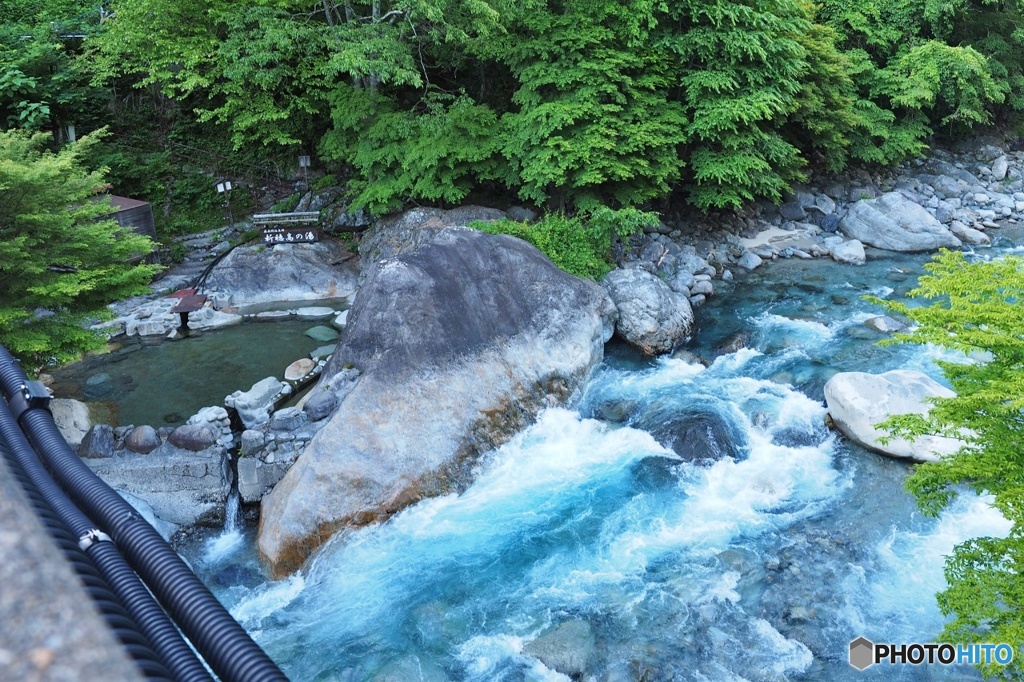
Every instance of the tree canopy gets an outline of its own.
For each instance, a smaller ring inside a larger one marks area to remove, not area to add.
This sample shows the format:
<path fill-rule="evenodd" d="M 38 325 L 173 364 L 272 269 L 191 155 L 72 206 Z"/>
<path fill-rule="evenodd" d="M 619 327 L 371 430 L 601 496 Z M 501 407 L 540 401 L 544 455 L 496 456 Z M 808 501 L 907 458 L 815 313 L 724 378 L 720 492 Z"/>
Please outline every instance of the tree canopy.
<path fill-rule="evenodd" d="M 851 161 L 888 164 L 919 152 L 933 132 L 955 135 L 997 118 L 1010 119 L 1024 102 L 1018 3 L 983 0 L 882 0 L 866 4 L 827 0 L 819 7 L 804 0 L 527 0 L 377 0 L 361 1 L 113 0 L 113 15 L 92 45 L 96 83 L 131 82 L 186 104 L 198 119 L 225 127 L 236 149 L 314 150 L 347 184 L 354 205 L 382 213 L 410 202 L 455 203 L 477 187 L 490 187 L 540 205 L 573 211 L 599 205 L 640 207 L 677 194 L 700 208 L 735 208 L 760 197 L 775 201 L 815 169 L 839 170 Z"/>

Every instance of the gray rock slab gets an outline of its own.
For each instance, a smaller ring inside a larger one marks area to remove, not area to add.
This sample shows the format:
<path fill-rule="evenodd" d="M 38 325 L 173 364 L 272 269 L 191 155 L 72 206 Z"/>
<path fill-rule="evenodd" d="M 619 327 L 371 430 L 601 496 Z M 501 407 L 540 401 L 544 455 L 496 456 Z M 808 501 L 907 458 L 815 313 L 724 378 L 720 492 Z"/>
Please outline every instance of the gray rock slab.
<path fill-rule="evenodd" d="M 844 234 L 865 244 L 887 250 L 909 252 L 936 250 L 940 248 L 956 248 L 962 245 L 961 241 L 923 207 L 910 201 L 898 192 L 890 192 L 875 199 L 858 201 L 849 209 L 840 226 Z"/>
<path fill-rule="evenodd" d="M 333 308 L 322 306 L 312 306 L 308 307 L 297 308 L 295 312 L 297 319 L 301 320 L 314 321 L 325 320 L 335 316 L 336 312 Z"/>
<path fill-rule="evenodd" d="M 875 426 L 891 416 L 903 414 L 926 414 L 931 407 L 925 400 L 934 397 L 951 397 L 955 394 L 923 373 L 911 370 L 896 370 L 880 374 L 872 374 L 860 372 L 845 372 L 834 375 L 824 386 L 825 401 L 834 424 L 848 438 L 870 450 L 893 457 L 922 462 L 935 461 L 959 449 L 964 444 L 956 439 L 934 435 L 922 436 L 912 441 L 897 437 L 884 444 L 880 440 L 886 433 Z"/>
<path fill-rule="evenodd" d="M 303 301 L 348 300 L 354 296 L 357 287 L 358 273 L 357 263 L 339 242 L 332 240 L 309 244 L 284 244 L 269 248 L 262 246 L 245 246 L 234 249 L 210 272 L 205 285 L 209 290 L 217 290 L 229 293 L 235 306 L 242 312 L 278 304 Z"/>
<path fill-rule="evenodd" d="M 470 484 L 478 457 L 507 441 L 546 408 L 566 401 L 603 357 L 604 344 L 612 334 L 614 307 L 601 286 L 563 273 L 534 247 L 519 239 L 457 227 L 442 229 L 434 240 L 413 251 L 374 264 L 352 308 L 341 346 L 324 368 L 320 385 L 347 392 L 341 403 L 262 504 L 258 548 L 276 576 L 295 570 L 335 530 L 380 521 L 421 499 L 464 489 Z M 346 378 L 347 362 L 362 373 L 353 382 Z"/>
<path fill-rule="evenodd" d="M 24 494 L 9 472 L 4 458 L 0 457 L 0 561 L 0 671 L 0 679 L 13 682 L 35 680 L 59 682 L 91 682 L 97 678 L 133 682 L 143 678 L 100 616 L 97 609 L 29 506 Z"/>
<path fill-rule="evenodd" d="M 221 519 L 229 491 L 232 477 L 226 453 L 218 448 L 196 453 L 177 449 L 165 442 L 161 447 L 147 455 L 128 454 L 104 459 L 84 460 L 97 475 L 116 490 L 129 493 L 148 502 L 158 518 L 180 525 L 187 525 Z"/>

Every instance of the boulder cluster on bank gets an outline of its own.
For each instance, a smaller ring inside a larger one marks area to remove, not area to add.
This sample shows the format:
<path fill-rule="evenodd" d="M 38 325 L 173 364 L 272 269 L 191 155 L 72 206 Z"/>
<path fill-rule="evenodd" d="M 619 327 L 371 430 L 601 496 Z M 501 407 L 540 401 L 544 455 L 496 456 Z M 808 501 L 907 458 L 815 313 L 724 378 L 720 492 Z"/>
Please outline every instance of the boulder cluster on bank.
<path fill-rule="evenodd" d="M 1024 220 L 1024 154 L 981 142 L 954 155 L 944 152 L 906 164 L 884 178 L 863 171 L 824 186 L 799 188 L 782 206 L 759 203 L 730 216 L 674 217 L 618 245 L 618 267 L 598 285 L 563 274 L 534 248 L 509 236 L 487 235 L 462 226 L 474 220 L 533 219 L 528 208 L 414 209 L 376 222 L 363 232 L 357 255 L 337 242 L 227 248 L 209 238 L 203 247 L 227 254 L 207 278 L 208 305 L 188 318 L 194 330 L 252 321 L 299 319 L 323 323 L 307 332 L 325 344 L 285 369 L 283 381 L 272 376 L 225 397 L 224 405 L 204 408 L 178 428 L 91 425 L 82 405 L 57 400 L 54 411 L 67 438 L 98 473 L 125 494 L 146 502 L 156 517 L 178 525 L 216 520 L 232 487 L 246 503 L 262 503 L 258 548 L 276 576 L 295 570 L 336 529 L 381 520 L 424 497 L 462 490 L 471 480 L 473 463 L 530 423 L 543 408 L 564 403 L 603 358 L 603 345 L 614 333 L 646 356 L 675 352 L 694 334 L 694 309 L 716 293 L 716 283 L 776 259 L 830 258 L 840 263 L 863 264 L 875 249 L 914 251 L 988 245 L 999 225 Z M 833 423 L 845 436 L 869 449 L 896 457 L 930 461 L 959 449 L 961 441 L 936 438 L 882 443 L 876 425 L 893 413 L 926 413 L 929 397 L 948 397 L 949 391 L 917 372 L 842 373 L 829 380 L 824 393 Z M 171 336 L 180 321 L 170 310 L 178 299 L 155 297 L 118 303 L 110 334 Z M 899 330 L 902 322 L 882 315 L 865 323 L 883 334 Z M 338 212 L 333 221 L 348 230 L 367 228 L 365 219 Z M 317 382 L 297 406 L 281 407 L 297 385 Z M 329 200 L 311 193 L 302 199 L 311 207 Z"/>

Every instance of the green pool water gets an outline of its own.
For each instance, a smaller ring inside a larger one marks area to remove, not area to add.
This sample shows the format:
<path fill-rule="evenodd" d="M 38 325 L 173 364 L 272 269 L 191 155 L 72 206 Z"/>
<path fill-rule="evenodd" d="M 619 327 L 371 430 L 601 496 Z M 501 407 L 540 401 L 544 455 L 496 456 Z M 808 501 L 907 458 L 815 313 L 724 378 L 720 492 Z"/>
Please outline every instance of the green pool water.
<path fill-rule="evenodd" d="M 56 380 L 51 387 L 58 398 L 73 398 L 98 404 L 98 412 L 114 425 L 149 424 L 155 427 L 181 424 L 202 407 L 223 404 L 224 397 L 237 390 L 247 390 L 256 382 L 268 376 L 282 377 L 287 366 L 323 344 L 303 335 L 306 330 L 321 323 L 305 321 L 252 322 L 219 330 L 196 333 L 176 341 L 145 342 L 120 338 L 121 347 L 113 352 L 72 364 L 51 372 Z"/>

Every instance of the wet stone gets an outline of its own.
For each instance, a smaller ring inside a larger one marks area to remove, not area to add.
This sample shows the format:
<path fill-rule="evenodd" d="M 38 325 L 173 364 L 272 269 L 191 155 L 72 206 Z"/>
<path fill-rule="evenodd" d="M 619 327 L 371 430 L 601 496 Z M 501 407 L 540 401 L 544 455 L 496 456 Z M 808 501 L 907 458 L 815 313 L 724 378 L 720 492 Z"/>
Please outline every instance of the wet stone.
<path fill-rule="evenodd" d="M 318 391 L 314 388 L 315 394 L 307 400 L 303 407 L 303 410 L 311 421 L 317 421 L 323 419 L 331 414 L 339 402 L 335 391 Z"/>
<path fill-rule="evenodd" d="M 218 435 L 209 426 L 201 425 L 184 425 L 175 429 L 168 437 L 168 442 L 176 447 L 195 452 L 204 450 L 216 444 Z"/>
<path fill-rule="evenodd" d="M 115 444 L 115 440 L 113 427 L 105 424 L 97 424 L 90 429 L 83 438 L 79 450 L 79 455 L 84 458 L 108 458 L 114 456 Z"/>
<path fill-rule="evenodd" d="M 125 439 L 125 447 L 130 451 L 141 454 L 147 454 L 159 447 L 161 441 L 155 429 L 151 426 L 147 425 L 143 425 L 132 430 Z"/>

